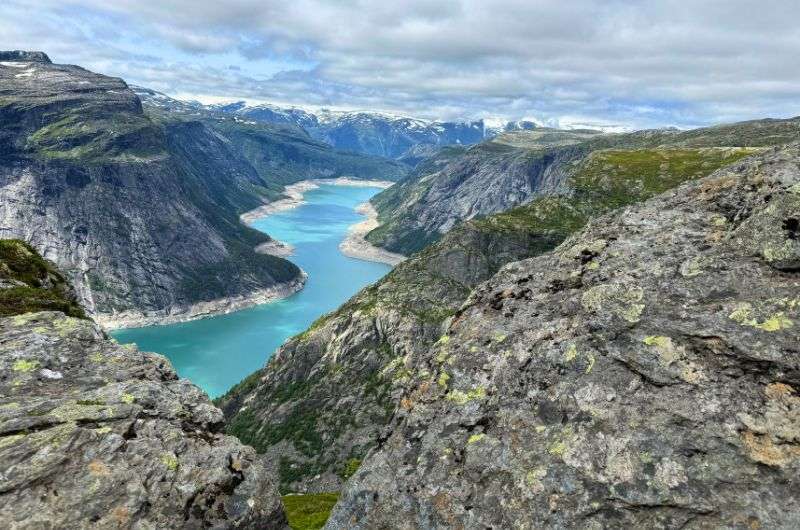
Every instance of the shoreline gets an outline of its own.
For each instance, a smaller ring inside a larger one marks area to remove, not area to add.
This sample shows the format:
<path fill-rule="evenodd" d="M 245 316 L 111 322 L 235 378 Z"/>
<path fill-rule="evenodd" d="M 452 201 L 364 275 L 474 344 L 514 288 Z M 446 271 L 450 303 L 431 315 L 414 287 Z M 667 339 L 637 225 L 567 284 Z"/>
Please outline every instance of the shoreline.
<path fill-rule="evenodd" d="M 244 224 L 249 225 L 259 219 L 275 213 L 292 209 L 305 203 L 304 198 L 305 192 L 315 189 L 322 185 L 333 185 L 359 187 L 370 187 L 387 188 L 395 183 L 391 181 L 353 179 L 348 177 L 339 177 L 330 179 L 309 179 L 285 186 L 284 193 L 287 197 L 258 207 L 240 215 L 240 219 Z"/>
<path fill-rule="evenodd" d="M 109 331 L 158 325 L 165 325 L 191 321 L 222 315 L 241 310 L 261 304 L 284 299 L 300 291 L 304 286 L 308 277 L 306 273 L 301 270 L 301 275 L 295 280 L 245 294 L 205 301 L 189 305 L 161 310 L 147 311 L 128 310 L 114 314 L 97 314 L 92 316 L 93 320 L 105 331 Z"/>
<path fill-rule="evenodd" d="M 355 211 L 367 218 L 350 226 L 344 240 L 339 245 L 340 252 L 346 256 L 363 260 L 384 263 L 391 266 L 395 266 L 405 260 L 406 256 L 377 247 L 368 242 L 365 237 L 370 231 L 379 226 L 377 218 L 377 212 L 370 202 L 366 202 L 356 206 Z"/>
<path fill-rule="evenodd" d="M 199 302 L 186 306 L 173 306 L 162 310 L 146 311 L 128 310 L 112 314 L 97 314 L 92 317 L 104 331 L 109 331 L 186 322 L 222 315 L 287 298 L 303 289 L 308 277 L 301 269 L 301 275 L 295 280 L 244 294 Z M 288 210 L 304 204 L 304 193 L 325 184 L 342 186 L 387 188 L 395 183 L 390 181 L 352 179 L 347 176 L 329 179 L 309 179 L 285 186 L 284 193 L 287 197 L 261 206 L 240 215 L 241 222 L 248 225 L 259 219 L 275 213 Z M 372 246 L 362 237 L 373 228 L 364 229 L 371 223 L 377 224 L 376 215 L 362 207 L 371 205 L 364 203 L 356 208 L 357 212 L 369 218 L 349 227 L 348 233 L 338 248 L 345 256 L 395 265 L 406 258 Z M 254 247 L 255 252 L 286 258 L 293 254 L 294 246 L 281 241 L 272 239 Z"/>
<path fill-rule="evenodd" d="M 377 213 L 368 201 L 354 208 L 357 213 L 367 218 L 349 227 L 344 239 L 339 245 L 339 252 L 348 257 L 395 266 L 405 260 L 406 256 L 388 251 L 372 245 L 365 238 L 367 233 L 378 226 Z M 249 225 L 257 220 L 278 212 L 289 210 L 305 203 L 304 196 L 305 192 L 315 189 L 322 185 L 331 185 L 361 187 L 377 187 L 386 189 L 395 183 L 390 181 L 352 179 L 348 177 L 340 177 L 332 179 L 308 179 L 286 186 L 284 192 L 287 197 L 262 206 L 243 214 L 239 217 L 243 223 Z M 273 239 L 256 247 L 256 251 L 266 253 L 285 258 L 291 256 L 294 250 L 293 246 L 279 240 Z"/>

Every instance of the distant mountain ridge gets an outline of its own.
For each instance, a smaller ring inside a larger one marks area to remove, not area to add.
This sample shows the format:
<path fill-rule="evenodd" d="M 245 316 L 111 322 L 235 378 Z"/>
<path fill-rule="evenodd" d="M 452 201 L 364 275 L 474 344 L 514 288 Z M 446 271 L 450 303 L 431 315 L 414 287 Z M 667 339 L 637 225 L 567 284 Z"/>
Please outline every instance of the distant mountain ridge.
<path fill-rule="evenodd" d="M 472 145 L 493 137 L 504 132 L 535 129 L 540 125 L 530 120 L 509 121 L 493 119 L 464 121 L 449 121 L 429 120 L 372 111 L 340 111 L 321 109 L 316 111 L 299 107 L 288 107 L 267 103 L 250 105 L 243 101 L 228 103 L 205 105 L 195 101 L 181 101 L 151 89 L 135 86 L 134 90 L 148 104 L 171 110 L 179 109 L 184 112 L 207 112 L 231 115 L 248 122 L 263 123 L 297 128 L 305 132 L 313 139 L 324 142 L 337 149 L 364 154 L 408 161 L 419 161 L 412 153 L 420 147 L 438 147 L 452 145 Z"/>

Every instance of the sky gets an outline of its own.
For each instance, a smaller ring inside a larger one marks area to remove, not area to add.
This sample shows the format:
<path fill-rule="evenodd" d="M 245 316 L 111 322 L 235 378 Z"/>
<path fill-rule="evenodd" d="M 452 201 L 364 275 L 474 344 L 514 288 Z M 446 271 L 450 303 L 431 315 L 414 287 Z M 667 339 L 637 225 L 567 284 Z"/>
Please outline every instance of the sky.
<path fill-rule="evenodd" d="M 184 99 L 214 102 L 242 100 L 300 106 L 385 111 L 423 118 L 447 120 L 484 118 L 529 119 L 553 126 L 601 126 L 609 128 L 690 127 L 765 117 L 800 116 L 800 0 L 402 0 L 398 1 L 248 0 L 4 0 L 0 13 L 0 49 L 44 50 L 54 62 L 76 64 Z"/>

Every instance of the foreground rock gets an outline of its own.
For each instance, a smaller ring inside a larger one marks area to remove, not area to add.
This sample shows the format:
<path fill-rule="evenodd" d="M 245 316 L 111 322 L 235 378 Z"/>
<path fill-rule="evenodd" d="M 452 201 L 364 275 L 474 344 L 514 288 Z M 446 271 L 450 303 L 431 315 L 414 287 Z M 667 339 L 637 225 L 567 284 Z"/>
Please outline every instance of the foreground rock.
<path fill-rule="evenodd" d="M 435 345 L 408 375 L 410 383 L 390 428 L 347 485 L 327 528 L 718 528 L 796 528 L 800 523 L 800 366 L 797 355 L 800 332 L 800 145 L 747 160 L 619 213 L 600 218 L 549 254 L 510 264 L 474 292 Z"/>
<path fill-rule="evenodd" d="M 272 481 L 255 458 L 255 452 L 232 437 L 221 434 L 222 416 L 202 391 L 176 375 L 165 358 L 107 341 L 93 322 L 69 317 L 57 312 L 40 312 L 0 318 L 0 518 L 5 528 L 285 528 L 282 506 Z"/>

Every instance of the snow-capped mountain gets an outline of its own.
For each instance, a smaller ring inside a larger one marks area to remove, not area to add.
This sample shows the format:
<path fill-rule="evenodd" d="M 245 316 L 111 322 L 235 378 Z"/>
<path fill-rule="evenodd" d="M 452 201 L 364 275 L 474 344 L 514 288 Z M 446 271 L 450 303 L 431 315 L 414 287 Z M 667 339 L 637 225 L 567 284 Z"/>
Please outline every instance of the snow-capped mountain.
<path fill-rule="evenodd" d="M 139 96 L 154 106 L 187 112 L 216 112 L 231 115 L 243 120 L 299 127 L 314 139 L 326 142 L 337 149 L 396 159 L 408 158 L 410 151 L 419 146 L 428 147 L 475 144 L 504 132 L 516 130 L 529 130 L 538 126 L 535 122 L 526 120 L 516 121 L 489 118 L 470 121 L 443 121 L 427 120 L 378 112 L 357 111 L 313 110 L 296 107 L 283 107 L 271 104 L 250 105 L 242 101 L 232 103 L 205 105 L 195 102 L 180 101 L 155 91 L 139 87 L 133 87 Z"/>

